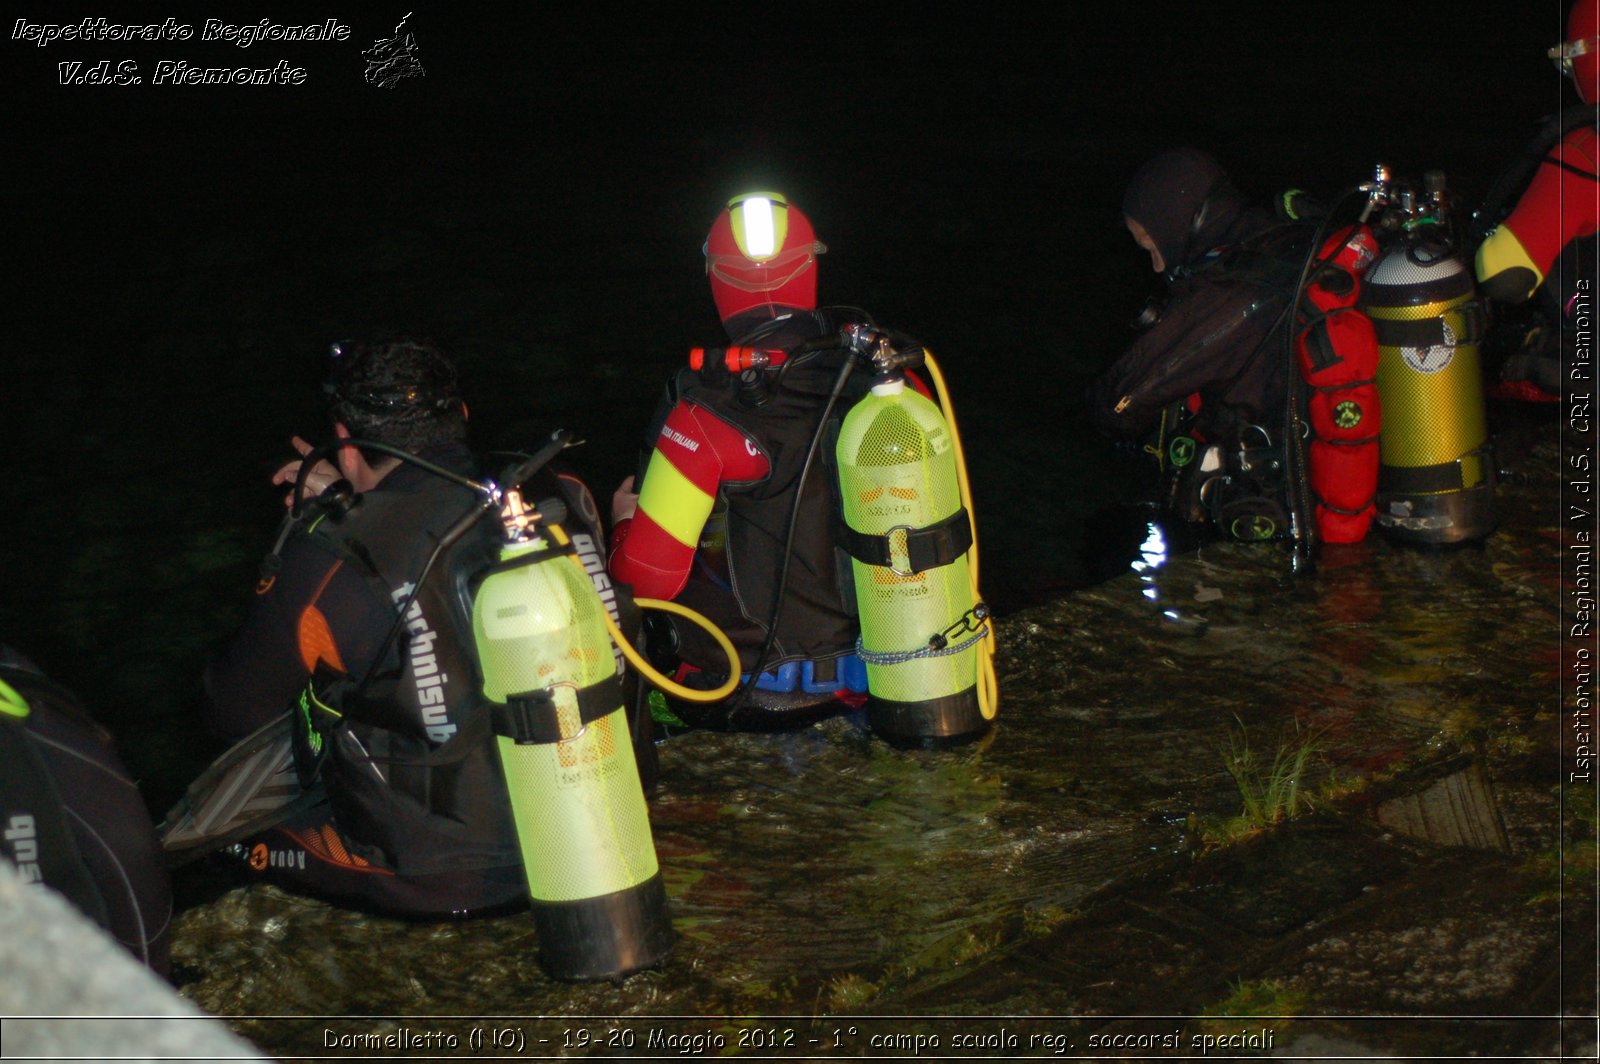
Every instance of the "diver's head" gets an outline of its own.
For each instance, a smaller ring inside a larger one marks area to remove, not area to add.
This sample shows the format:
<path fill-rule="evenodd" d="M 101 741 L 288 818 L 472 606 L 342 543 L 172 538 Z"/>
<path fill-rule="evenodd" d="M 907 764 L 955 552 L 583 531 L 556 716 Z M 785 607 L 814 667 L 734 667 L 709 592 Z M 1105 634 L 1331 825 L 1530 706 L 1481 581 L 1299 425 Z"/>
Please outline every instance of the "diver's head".
<path fill-rule="evenodd" d="M 406 338 L 385 338 L 332 345 L 330 370 L 324 388 L 332 418 L 357 439 L 369 439 L 414 452 L 431 445 L 465 439 L 466 408 L 459 391 L 455 363 L 432 343 Z M 380 457 L 376 453 L 367 456 L 370 462 Z"/>
<path fill-rule="evenodd" d="M 1153 270 L 1158 273 L 1164 272 L 1166 268 L 1165 259 L 1159 246 L 1146 228 L 1132 216 L 1124 218 L 1125 224 L 1138 246 L 1148 252 L 1150 256 Z"/>
<path fill-rule="evenodd" d="M 1567 27 L 1567 41 L 1550 49 L 1547 53 L 1565 75 L 1571 77 L 1583 102 L 1590 105 L 1600 102 L 1600 0 L 1576 0 L 1570 11 Z"/>
<path fill-rule="evenodd" d="M 766 321 L 815 309 L 817 302 L 817 256 L 827 249 L 816 238 L 810 220 L 781 194 L 773 192 L 750 192 L 733 197 L 714 222 L 705 243 L 706 268 L 715 305 L 731 339 L 739 340 Z"/>
<path fill-rule="evenodd" d="M 1145 162 L 1131 180 L 1123 202 L 1123 217 L 1136 241 L 1151 254 L 1152 265 L 1158 272 L 1183 266 L 1222 242 L 1222 237 L 1248 205 L 1213 156 L 1197 149 L 1181 148 L 1161 152 Z"/>

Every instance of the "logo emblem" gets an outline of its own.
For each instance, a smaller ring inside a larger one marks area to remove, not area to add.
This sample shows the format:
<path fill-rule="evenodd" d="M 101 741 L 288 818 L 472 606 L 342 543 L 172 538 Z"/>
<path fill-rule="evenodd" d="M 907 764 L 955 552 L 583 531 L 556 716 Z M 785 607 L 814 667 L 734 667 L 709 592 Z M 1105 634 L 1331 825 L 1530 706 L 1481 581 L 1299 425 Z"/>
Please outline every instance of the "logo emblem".
<path fill-rule="evenodd" d="M 1182 468 L 1188 465 L 1194 458 L 1196 446 L 1194 439 L 1186 436 L 1178 436 L 1173 438 L 1169 446 L 1168 453 L 1169 460 L 1174 467 Z"/>
<path fill-rule="evenodd" d="M 1442 339 L 1440 343 L 1423 347 L 1402 347 L 1400 351 L 1403 361 L 1411 368 L 1417 372 L 1430 375 L 1444 371 L 1452 362 L 1456 347 L 1457 339 L 1447 320 L 1441 320 Z"/>
<path fill-rule="evenodd" d="M 1346 400 L 1339 403 L 1334 407 L 1333 414 L 1334 425 L 1342 429 L 1351 429 L 1359 425 L 1363 417 L 1363 412 L 1359 404 L 1351 400 Z"/>
<path fill-rule="evenodd" d="M 425 76 L 425 71 L 417 57 L 418 47 L 415 35 L 405 27 L 412 13 L 408 12 L 396 27 L 392 38 L 377 39 L 371 47 L 362 52 L 362 56 L 366 61 L 365 78 L 369 84 L 392 90 L 398 82 L 406 78 Z"/>

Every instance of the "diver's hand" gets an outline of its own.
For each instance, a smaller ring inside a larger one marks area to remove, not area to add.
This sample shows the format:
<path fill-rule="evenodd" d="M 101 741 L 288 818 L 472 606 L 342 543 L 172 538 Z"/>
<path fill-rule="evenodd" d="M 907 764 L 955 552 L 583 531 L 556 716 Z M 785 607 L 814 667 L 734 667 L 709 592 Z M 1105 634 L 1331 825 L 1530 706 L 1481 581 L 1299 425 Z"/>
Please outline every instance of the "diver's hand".
<path fill-rule="evenodd" d="M 275 485 L 284 485 L 291 489 L 284 494 L 284 504 L 286 508 L 293 506 L 295 500 L 291 498 L 293 486 L 299 476 L 304 457 L 314 450 L 313 445 L 297 436 L 291 438 L 291 445 L 303 458 L 285 464 L 274 473 L 271 482 Z M 301 499 L 316 498 L 330 485 L 339 479 L 341 475 L 337 468 L 325 459 L 321 459 L 313 466 L 307 475 Z"/>
<path fill-rule="evenodd" d="M 636 513 L 639 496 L 634 490 L 636 476 L 630 475 L 622 482 L 615 491 L 612 498 L 612 517 L 613 525 L 624 520 L 631 519 Z"/>

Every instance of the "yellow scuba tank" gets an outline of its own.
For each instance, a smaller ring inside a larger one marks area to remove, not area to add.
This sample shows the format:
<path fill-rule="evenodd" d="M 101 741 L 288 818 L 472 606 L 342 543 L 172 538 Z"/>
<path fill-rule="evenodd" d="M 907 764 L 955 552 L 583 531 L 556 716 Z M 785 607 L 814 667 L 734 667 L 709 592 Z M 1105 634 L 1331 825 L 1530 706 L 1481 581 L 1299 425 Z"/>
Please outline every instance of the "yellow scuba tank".
<path fill-rule="evenodd" d="M 472 629 L 495 730 L 537 927 L 541 963 L 554 977 L 570 980 L 615 978 L 659 963 L 672 944 L 673 934 L 608 631 L 608 612 L 556 523 L 524 510 L 516 491 L 507 492 L 502 514 L 507 532 L 500 559 L 477 584 L 472 606 Z"/>
<path fill-rule="evenodd" d="M 987 607 L 978 600 L 970 566 L 975 564 L 971 518 L 963 503 L 954 434 L 937 405 L 907 386 L 901 369 L 875 357 L 880 374 L 870 391 L 845 416 L 835 450 L 845 524 L 841 534 L 852 564 L 861 631 L 858 653 L 866 666 L 869 718 L 874 732 L 892 742 L 909 745 L 941 745 L 976 738 L 987 730 L 993 707 L 981 704 L 979 686 L 989 629 Z"/>
<path fill-rule="evenodd" d="M 1480 539 L 1493 530 L 1493 463 L 1489 448 L 1479 345 L 1483 322 L 1471 270 L 1449 241 L 1437 235 L 1443 228 L 1443 176 L 1434 171 L 1425 176 L 1427 196 L 1419 201 L 1403 186 L 1394 193 L 1384 224 L 1405 229 L 1404 235 L 1365 275 L 1360 306 L 1374 324 L 1380 351 L 1377 383 L 1383 414 L 1375 521 L 1396 539 L 1420 544 L 1441 545 Z"/>

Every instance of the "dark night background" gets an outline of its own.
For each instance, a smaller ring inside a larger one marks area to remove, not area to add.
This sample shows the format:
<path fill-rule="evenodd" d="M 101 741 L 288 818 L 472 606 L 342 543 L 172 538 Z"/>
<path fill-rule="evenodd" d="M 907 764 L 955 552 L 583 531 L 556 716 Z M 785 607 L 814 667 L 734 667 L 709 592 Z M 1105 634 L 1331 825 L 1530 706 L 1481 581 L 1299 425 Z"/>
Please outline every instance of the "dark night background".
<path fill-rule="evenodd" d="M 364 82 L 361 52 L 406 14 L 290 4 L 15 9 L 13 20 L 268 20 L 289 25 L 337 18 L 353 28 L 346 43 L 5 43 L 8 301 L 6 533 L 0 543 L 0 634 L 78 690 L 114 731 L 153 803 L 164 804 L 200 762 L 204 744 L 188 733 L 203 658 L 236 622 L 281 509 L 265 478 L 288 455 L 287 436 L 325 432 L 317 401 L 319 358 L 330 340 L 383 328 L 425 333 L 452 348 L 462 361 L 480 445 L 511 444 L 558 423 L 589 436 L 580 461 L 603 497 L 625 473 L 661 383 L 689 346 L 721 335 L 704 283 L 700 243 L 725 198 L 754 185 L 780 188 L 807 211 L 830 250 L 821 263 L 824 300 L 862 305 L 941 355 L 970 453 L 990 595 L 1005 607 L 1094 577 L 1090 514 L 1133 493 L 1129 465 L 1083 428 L 1074 404 L 1084 382 L 1128 340 L 1126 323 L 1156 283 L 1118 218 L 1123 184 L 1144 156 L 1178 142 L 1211 148 L 1252 194 L 1298 185 L 1329 195 L 1362 179 L 1380 159 L 1405 176 L 1442 168 L 1471 207 L 1548 114 L 1575 100 L 1543 55 L 1563 35 L 1564 1 L 1489 4 L 982 4 L 941 16 L 929 5 L 714 5 L 676 10 L 532 3 L 514 16 L 431 4 L 410 16 L 425 74 L 385 91 Z M 301 87 L 150 85 L 161 58 L 205 66 L 303 66 Z M 136 59 L 146 84 L 123 87 L 58 86 L 57 62 Z"/>

